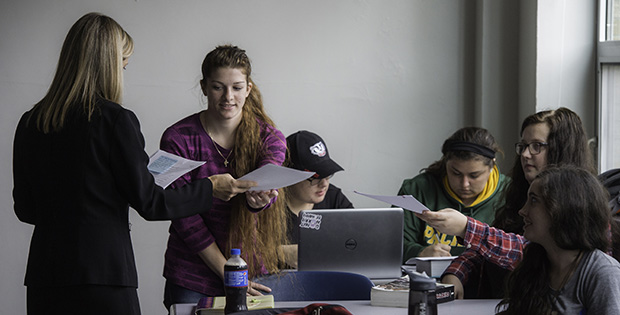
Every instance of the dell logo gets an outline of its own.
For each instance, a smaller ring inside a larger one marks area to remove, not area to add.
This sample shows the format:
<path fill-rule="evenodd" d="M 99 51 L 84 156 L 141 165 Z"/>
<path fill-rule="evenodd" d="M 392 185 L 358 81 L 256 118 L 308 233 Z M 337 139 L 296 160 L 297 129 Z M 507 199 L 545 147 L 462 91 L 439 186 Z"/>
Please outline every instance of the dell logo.
<path fill-rule="evenodd" d="M 348 239 L 345 243 L 345 248 L 350 250 L 354 250 L 357 246 L 357 244 L 356 240 L 352 239 Z"/>

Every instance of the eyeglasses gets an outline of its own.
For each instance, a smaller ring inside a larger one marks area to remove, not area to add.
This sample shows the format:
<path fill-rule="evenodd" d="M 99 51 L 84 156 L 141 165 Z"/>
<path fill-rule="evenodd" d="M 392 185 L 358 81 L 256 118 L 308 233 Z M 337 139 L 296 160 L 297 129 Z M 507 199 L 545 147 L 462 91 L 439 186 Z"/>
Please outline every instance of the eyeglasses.
<path fill-rule="evenodd" d="M 315 186 L 317 185 L 324 179 L 328 180 L 333 177 L 333 174 L 330 175 L 326 177 L 320 178 L 314 178 L 312 177 L 307 179 L 310 183 L 311 186 Z"/>
<path fill-rule="evenodd" d="M 548 143 L 542 142 L 532 142 L 528 144 L 522 143 L 521 144 L 520 142 L 515 144 L 515 150 L 518 155 L 521 155 L 526 148 L 528 148 L 531 155 L 536 155 L 540 153 L 542 148 L 543 147 L 548 146 Z"/>

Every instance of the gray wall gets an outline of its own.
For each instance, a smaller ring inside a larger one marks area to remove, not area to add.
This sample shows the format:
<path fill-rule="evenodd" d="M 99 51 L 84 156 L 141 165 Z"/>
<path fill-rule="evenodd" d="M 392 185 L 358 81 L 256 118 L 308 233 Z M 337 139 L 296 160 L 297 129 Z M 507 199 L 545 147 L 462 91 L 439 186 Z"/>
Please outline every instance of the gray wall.
<path fill-rule="evenodd" d="M 204 55 L 218 44 L 233 43 L 246 49 L 253 62 L 254 79 L 264 94 L 266 108 L 285 135 L 300 129 L 313 130 L 324 137 L 332 155 L 346 170 L 332 179 L 358 207 L 386 206 L 353 194 L 353 190 L 378 194 L 395 194 L 404 178 L 411 177 L 440 156 L 440 147 L 444 139 L 457 129 L 466 125 L 480 125 L 494 133 L 507 153 L 507 159 L 498 161 L 505 172 L 512 161 L 512 145 L 518 138 L 519 120 L 538 109 L 563 106 L 574 107 L 591 127 L 595 116 L 587 110 L 594 100 L 594 74 L 590 59 L 593 53 L 595 5 L 585 2 L 545 0 L 545 11 L 536 0 L 512 1 L 345 0 L 177 1 L 155 0 L 14 0 L 0 2 L 0 148 L 0 237 L 0 304 L 5 314 L 23 314 L 25 310 L 25 289 L 22 284 L 32 227 L 17 221 L 12 209 L 11 147 L 15 127 L 20 116 L 44 95 L 52 78 L 63 39 L 71 25 L 84 13 L 96 11 L 112 16 L 132 35 L 136 43 L 136 50 L 125 73 L 125 106 L 136 112 L 141 121 L 149 153 L 156 151 L 163 128 L 204 107 L 198 87 L 200 64 Z M 162 269 L 168 222 L 146 222 L 132 211 L 133 239 L 139 273 L 139 293 L 144 314 L 163 314 L 162 297 L 163 286 Z M 542 14 L 553 16 L 560 7 L 563 11 L 555 20 L 565 30 L 562 45 L 552 52 L 538 38 L 546 33 L 539 22 Z M 563 63 L 540 61 L 543 52 L 552 57 L 563 53 Z M 562 86 L 556 85 L 558 72 L 562 75 Z"/>

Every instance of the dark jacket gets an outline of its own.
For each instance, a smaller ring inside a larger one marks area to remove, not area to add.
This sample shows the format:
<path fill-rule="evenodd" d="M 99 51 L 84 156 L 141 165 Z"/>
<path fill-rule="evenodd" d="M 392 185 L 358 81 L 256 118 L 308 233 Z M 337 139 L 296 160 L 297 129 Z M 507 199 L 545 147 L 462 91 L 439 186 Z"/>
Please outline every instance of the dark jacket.
<path fill-rule="evenodd" d="M 115 285 L 137 287 L 137 276 L 130 235 L 128 212 L 130 205 L 146 220 L 164 220 L 192 215 L 211 207 L 212 185 L 208 179 L 174 190 L 164 190 L 155 184 L 152 176 L 147 169 L 149 157 L 144 151 L 145 143 L 137 118 L 134 113 L 115 103 L 100 100 L 90 122 L 80 108 L 69 114 L 66 125 L 61 131 L 44 134 L 36 128 L 34 118 L 29 121 L 32 110 L 22 116 L 15 133 L 13 162 L 14 186 L 13 193 L 15 214 L 22 221 L 34 225 L 25 280 L 26 286 L 58 286 L 82 284 Z"/>

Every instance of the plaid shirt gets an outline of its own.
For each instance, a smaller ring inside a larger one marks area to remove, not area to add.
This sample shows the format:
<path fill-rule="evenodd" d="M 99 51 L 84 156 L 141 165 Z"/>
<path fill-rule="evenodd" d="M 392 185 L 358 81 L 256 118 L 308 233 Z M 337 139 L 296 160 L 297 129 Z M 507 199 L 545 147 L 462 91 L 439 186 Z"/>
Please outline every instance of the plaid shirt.
<path fill-rule="evenodd" d="M 492 263 L 509 270 L 513 270 L 521 260 L 523 255 L 523 248 L 527 245 L 528 241 L 522 236 L 517 234 L 505 232 L 469 217 L 465 236 L 463 240 L 467 250 L 453 261 L 450 265 L 444 272 L 444 274 L 454 274 L 464 284 L 467 282 L 469 274 L 477 270 L 485 259 Z"/>
<path fill-rule="evenodd" d="M 486 260 L 510 271 L 514 270 L 523 257 L 523 249 L 529 242 L 521 235 L 511 233 L 507 233 L 502 230 L 492 227 L 487 224 L 468 217 L 466 232 L 463 242 L 468 249 L 455 259 L 443 273 L 442 277 L 447 274 L 453 274 L 460 280 L 463 285 L 467 283 L 470 274 L 478 271 L 484 260 Z M 612 238 L 611 225 L 608 225 L 607 237 L 611 240 Z M 612 246 L 605 253 L 613 257 Z"/>

